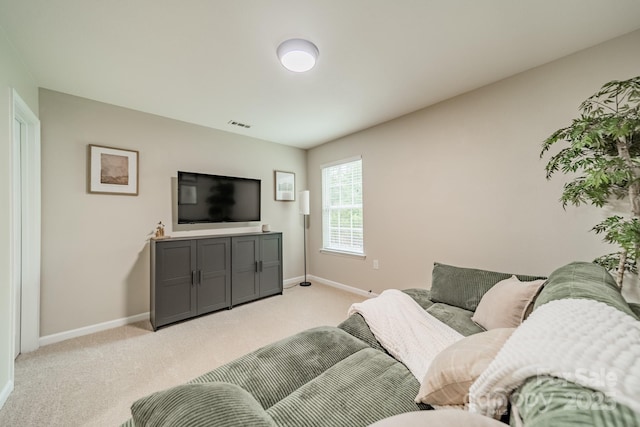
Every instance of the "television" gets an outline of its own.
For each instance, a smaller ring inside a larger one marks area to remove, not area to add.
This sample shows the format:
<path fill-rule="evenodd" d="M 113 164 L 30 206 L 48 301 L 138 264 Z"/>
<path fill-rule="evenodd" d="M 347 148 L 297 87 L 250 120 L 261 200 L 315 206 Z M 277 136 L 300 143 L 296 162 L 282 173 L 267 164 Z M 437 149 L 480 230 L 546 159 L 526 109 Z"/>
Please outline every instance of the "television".
<path fill-rule="evenodd" d="M 261 221 L 261 180 L 217 175 L 178 171 L 177 185 L 178 189 L 178 224 L 238 222 Z"/>

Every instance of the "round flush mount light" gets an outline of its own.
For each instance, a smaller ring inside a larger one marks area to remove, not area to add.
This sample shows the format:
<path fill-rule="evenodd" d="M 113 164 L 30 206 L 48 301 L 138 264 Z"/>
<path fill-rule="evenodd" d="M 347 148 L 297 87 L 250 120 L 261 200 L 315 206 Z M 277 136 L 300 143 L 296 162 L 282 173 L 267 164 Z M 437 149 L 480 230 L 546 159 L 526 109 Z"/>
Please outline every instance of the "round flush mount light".
<path fill-rule="evenodd" d="M 304 72 L 308 71 L 314 67 L 319 53 L 318 49 L 312 42 L 302 39 L 290 39 L 281 43 L 277 49 L 277 54 L 283 66 L 289 70 L 295 72 Z"/>

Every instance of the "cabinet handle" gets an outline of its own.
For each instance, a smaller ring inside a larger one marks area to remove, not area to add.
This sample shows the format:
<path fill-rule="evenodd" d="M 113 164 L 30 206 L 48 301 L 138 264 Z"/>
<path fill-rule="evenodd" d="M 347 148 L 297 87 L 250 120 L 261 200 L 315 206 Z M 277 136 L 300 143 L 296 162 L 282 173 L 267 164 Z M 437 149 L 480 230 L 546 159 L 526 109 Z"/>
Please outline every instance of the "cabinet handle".
<path fill-rule="evenodd" d="M 255 261 L 255 271 L 256 273 L 259 272 L 259 261 Z"/>
<path fill-rule="evenodd" d="M 194 269 L 191 274 L 191 284 L 193 287 L 196 283 L 196 272 Z"/>
<path fill-rule="evenodd" d="M 264 271 L 263 270 L 263 261 L 260 261 L 260 272 Z"/>
<path fill-rule="evenodd" d="M 198 284 L 201 285 L 202 285 L 203 279 L 203 275 L 202 270 L 199 270 L 198 273 Z"/>

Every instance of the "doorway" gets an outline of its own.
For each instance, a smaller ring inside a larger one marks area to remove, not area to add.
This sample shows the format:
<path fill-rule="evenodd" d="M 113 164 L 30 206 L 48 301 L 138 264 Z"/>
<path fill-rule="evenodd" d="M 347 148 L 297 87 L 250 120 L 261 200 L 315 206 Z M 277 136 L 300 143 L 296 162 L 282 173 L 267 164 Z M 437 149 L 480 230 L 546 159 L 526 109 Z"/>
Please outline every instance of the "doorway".
<path fill-rule="evenodd" d="M 41 192 L 40 175 L 40 121 L 14 89 L 13 94 L 13 103 L 11 174 L 11 206 L 11 276 L 13 311 L 12 319 L 14 335 L 14 358 L 22 352 L 33 351 L 39 347 L 40 273 Z"/>
<path fill-rule="evenodd" d="M 13 184 L 12 216 L 13 222 L 12 228 L 15 230 L 13 235 L 11 252 L 12 256 L 12 282 L 14 297 L 13 301 L 14 305 L 14 359 L 21 353 L 21 326 L 22 282 L 22 239 L 21 235 L 22 227 L 22 180 L 21 176 L 22 168 L 13 167 Z M 13 127 L 13 150 L 12 157 L 13 165 L 21 165 L 21 149 L 24 144 L 24 139 L 26 135 L 26 124 L 17 117 L 14 116 Z"/>

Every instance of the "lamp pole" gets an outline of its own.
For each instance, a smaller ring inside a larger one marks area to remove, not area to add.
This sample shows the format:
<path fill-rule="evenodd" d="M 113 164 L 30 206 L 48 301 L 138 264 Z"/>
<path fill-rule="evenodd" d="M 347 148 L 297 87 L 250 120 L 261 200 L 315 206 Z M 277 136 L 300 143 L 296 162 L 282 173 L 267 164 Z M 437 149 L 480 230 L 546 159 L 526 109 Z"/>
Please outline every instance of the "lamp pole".
<path fill-rule="evenodd" d="M 307 279 L 307 272 L 306 251 L 306 236 L 307 220 L 307 216 L 309 215 L 304 215 L 303 235 L 304 243 L 303 254 L 304 252 L 304 281 L 300 283 L 300 286 L 310 286 L 311 284 Z"/>
<path fill-rule="evenodd" d="M 304 263 L 304 281 L 299 284 L 301 286 L 310 286 L 311 282 L 307 281 L 307 272 L 306 249 L 306 238 L 307 218 L 310 212 L 309 199 L 309 192 L 310 191 L 306 190 L 299 193 L 300 212 L 303 216 L 303 241 Z"/>

